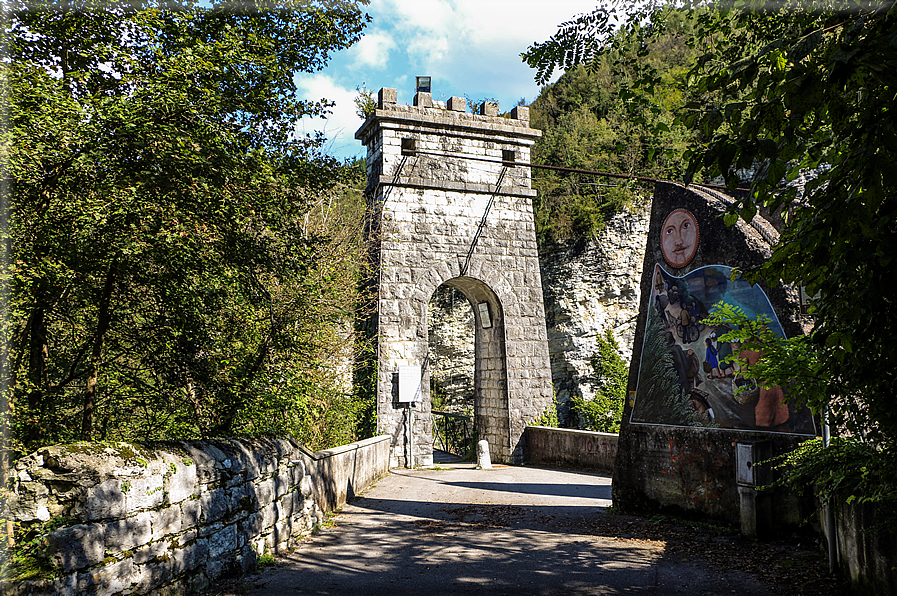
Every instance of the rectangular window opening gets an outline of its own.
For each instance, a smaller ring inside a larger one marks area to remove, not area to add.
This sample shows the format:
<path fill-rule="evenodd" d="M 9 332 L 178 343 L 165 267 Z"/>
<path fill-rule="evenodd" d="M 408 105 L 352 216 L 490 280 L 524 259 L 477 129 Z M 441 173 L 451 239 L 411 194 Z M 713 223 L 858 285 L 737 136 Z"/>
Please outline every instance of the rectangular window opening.
<path fill-rule="evenodd" d="M 413 138 L 401 138 L 401 154 L 404 156 L 411 156 L 415 155 L 416 151 L 416 140 Z"/>
<path fill-rule="evenodd" d="M 514 167 L 516 162 L 516 154 L 515 150 L 502 149 L 502 162 L 504 166 L 510 167 Z"/>

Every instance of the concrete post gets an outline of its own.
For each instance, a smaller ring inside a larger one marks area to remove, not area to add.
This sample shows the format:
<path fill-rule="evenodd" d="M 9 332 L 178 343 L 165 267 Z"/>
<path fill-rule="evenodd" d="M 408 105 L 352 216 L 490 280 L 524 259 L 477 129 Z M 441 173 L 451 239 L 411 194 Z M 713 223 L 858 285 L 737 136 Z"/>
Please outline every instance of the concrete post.
<path fill-rule="evenodd" d="M 477 444 L 477 468 L 489 470 L 493 469 L 491 464 L 488 441 L 484 440 L 479 441 Z"/>
<path fill-rule="evenodd" d="M 766 536 L 771 532 L 772 508 L 771 500 L 767 490 L 757 490 L 771 483 L 771 475 L 767 461 L 771 456 L 770 444 L 764 441 L 736 442 L 736 478 L 740 509 L 741 532 L 743 536 L 754 538 Z"/>

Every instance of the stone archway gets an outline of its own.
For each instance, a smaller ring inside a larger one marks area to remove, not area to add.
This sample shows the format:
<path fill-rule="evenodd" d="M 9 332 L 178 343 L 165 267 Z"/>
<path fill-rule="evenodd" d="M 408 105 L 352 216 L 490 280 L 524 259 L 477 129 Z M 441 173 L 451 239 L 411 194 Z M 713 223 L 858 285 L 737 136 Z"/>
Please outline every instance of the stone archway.
<path fill-rule="evenodd" d="M 470 420 L 464 423 L 468 435 L 472 435 L 474 399 L 475 343 L 475 318 L 471 304 L 461 291 L 445 284 L 435 290 L 428 305 L 427 314 L 428 338 L 428 366 L 430 373 L 431 402 L 434 414 L 434 425 L 441 422 L 434 413 L 438 411 L 453 415 L 470 416 Z M 463 445 L 450 445 L 461 455 Z M 434 449 L 439 441 L 434 435 Z"/>
<path fill-rule="evenodd" d="M 480 260 L 462 276 L 458 259 L 450 259 L 434 265 L 421 275 L 410 294 L 412 298 L 405 305 L 409 310 L 400 309 L 400 318 L 415 325 L 404 325 L 404 340 L 387 342 L 385 335 L 395 329 L 401 338 L 402 331 L 380 322 L 381 345 L 402 346 L 391 355 L 417 356 L 417 361 L 426 362 L 428 332 L 427 321 L 427 304 L 439 286 L 448 285 L 462 292 L 474 311 L 475 321 L 475 417 L 480 436 L 488 441 L 494 461 L 521 462 L 523 457 L 521 439 L 525 425 L 552 404 L 546 333 L 540 291 L 537 295 L 514 287 L 511 282 L 514 276 L 497 268 L 487 259 Z M 432 427 L 430 417 L 429 372 L 425 367 L 422 381 L 423 397 L 418 409 L 414 432 L 419 448 L 432 443 Z M 479 308 L 480 303 L 487 304 L 491 327 L 484 328 Z M 432 463 L 432 448 L 428 454 L 415 449 L 415 455 L 425 462 L 430 457 L 428 465 Z M 404 421 L 396 442 L 407 448 Z M 521 304 L 533 307 L 534 311 L 529 314 L 522 312 Z M 378 417 L 391 414 L 387 409 L 378 407 Z M 532 303 L 533 296 L 539 296 L 538 304 Z M 412 327 L 417 329 L 413 335 L 409 332 Z"/>
<path fill-rule="evenodd" d="M 478 438 L 487 440 L 496 459 L 507 460 L 510 455 L 503 447 L 510 444 L 510 434 L 507 384 L 505 326 L 501 303 L 496 294 L 485 284 L 478 280 L 468 277 L 458 277 L 446 281 L 444 285 L 455 288 L 461 292 L 469 302 L 474 314 L 474 374 L 473 385 L 475 426 L 478 432 Z"/>
<path fill-rule="evenodd" d="M 504 308 L 498 294 L 482 280 L 467 276 L 458 276 L 443 281 L 433 288 L 431 297 L 439 286 L 453 287 L 463 294 L 473 311 L 474 321 L 474 358 L 473 399 L 475 424 L 480 438 L 489 441 L 491 455 L 498 461 L 511 461 L 513 452 L 510 419 L 508 383 L 506 329 Z M 427 390 L 421 412 L 428 412 L 430 408 L 429 382 L 428 369 L 425 384 Z M 432 436 L 432 428 L 428 427 L 423 434 Z M 508 292 L 511 288 L 505 287 L 503 291 Z M 427 326 L 426 317 L 422 323 Z"/>
<path fill-rule="evenodd" d="M 368 243 L 372 262 L 378 273 L 374 283 L 376 307 L 371 326 L 377 338 L 377 430 L 392 437 L 392 465 L 432 465 L 432 435 L 427 364 L 427 306 L 436 288 L 445 283 L 460 290 L 471 303 L 477 318 L 475 386 L 480 393 L 483 427 L 495 461 L 522 462 L 523 456 L 522 434 L 526 424 L 540 416 L 553 402 L 541 283 L 531 203 L 532 191 L 529 168 L 514 165 L 517 160 L 528 162 L 533 139 L 541 133 L 529 128 L 527 108 L 516 107 L 508 119 L 493 114 L 466 114 L 464 98 L 451 98 L 446 109 L 432 104 L 429 94 L 418 93 L 413 107 L 396 104 L 396 90 L 381 89 L 377 108 L 355 135 L 368 147 Z M 422 366 L 421 399 L 409 426 L 409 410 L 398 401 L 398 370 L 404 365 Z M 484 307 L 493 324 L 484 328 L 478 305 Z"/>

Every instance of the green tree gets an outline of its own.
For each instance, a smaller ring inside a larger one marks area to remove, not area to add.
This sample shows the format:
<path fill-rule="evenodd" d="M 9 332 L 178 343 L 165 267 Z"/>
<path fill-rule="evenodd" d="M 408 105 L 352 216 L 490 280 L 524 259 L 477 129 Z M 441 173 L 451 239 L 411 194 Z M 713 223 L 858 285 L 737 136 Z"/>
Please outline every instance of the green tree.
<path fill-rule="evenodd" d="M 809 360 L 820 363 L 814 376 L 796 379 L 798 390 L 817 412 L 827 408 L 839 426 L 872 440 L 897 440 L 897 412 L 891 394 L 897 378 L 897 353 L 890 347 L 897 330 L 890 279 L 897 278 L 897 170 L 897 138 L 893 102 L 897 80 L 897 10 L 893 1 L 855 2 L 850 0 L 786 1 L 773 5 L 755 0 L 739 0 L 723 3 L 685 4 L 698 23 L 688 43 L 699 52 L 685 81 L 692 97 L 675 123 L 701 132 L 690 150 L 686 179 L 700 173 L 723 176 L 730 186 L 749 182 L 752 192 L 733 205 L 726 222 L 752 218 L 758 207 L 783 208 L 788 218 L 771 258 L 747 278 L 805 286 L 815 300 L 815 326 L 806 345 Z M 617 9 L 629 8 L 631 14 L 615 21 L 613 9 L 599 10 L 564 25 L 555 38 L 531 48 L 525 57 L 543 79 L 554 67 L 594 61 L 613 52 L 620 28 L 635 39 L 648 40 L 662 31 L 672 10 L 654 5 L 618 5 Z M 642 67 L 635 78 L 646 102 L 655 101 L 655 75 Z M 805 185 L 785 185 L 812 171 Z M 749 180 L 740 181 L 738 173 L 750 168 L 754 172 Z"/>
<path fill-rule="evenodd" d="M 580 65 L 571 66 L 556 82 L 545 86 L 531 106 L 531 125 L 544 131 L 533 148 L 533 162 L 554 166 L 669 179 L 680 179 L 685 170 L 684 152 L 695 133 L 689 129 L 672 127 L 676 115 L 687 99 L 680 88 L 695 53 L 686 43 L 695 22 L 677 12 L 663 32 L 640 49 L 633 37 L 622 32 L 614 32 L 614 50 L 592 63 L 590 68 Z M 535 170 L 534 187 L 540 191 L 534 207 L 540 241 L 562 241 L 596 232 L 603 227 L 605 219 L 650 193 L 649 183 L 586 174 Z M 653 77 L 656 101 L 648 102 L 634 90 L 637 75 L 641 70 L 650 71 Z M 640 55 L 633 67 L 629 63 L 636 53 Z"/>
<path fill-rule="evenodd" d="M 613 433 L 619 432 L 625 399 L 628 368 L 626 361 L 619 355 L 619 347 L 610 329 L 607 329 L 604 337 L 597 336 L 598 351 L 590 360 L 597 380 L 595 396 L 589 401 L 577 396 L 573 396 L 573 408 L 580 419 L 579 427 L 589 430 Z"/>
<path fill-rule="evenodd" d="M 807 443 L 786 458 L 785 482 L 843 502 L 877 503 L 880 523 L 893 529 L 897 492 L 892 481 L 897 470 L 897 412 L 892 395 L 897 378 L 897 352 L 891 347 L 897 328 L 892 280 L 897 278 L 897 127 L 893 99 L 897 90 L 897 5 L 891 0 L 858 1 L 848 0 L 784 0 L 773 5 L 756 0 L 738 0 L 722 3 L 687 4 L 682 8 L 698 22 L 688 44 L 700 52 L 684 80 L 690 99 L 673 124 L 699 132 L 688 154 L 687 181 L 700 174 L 723 177 L 729 186 L 749 184 L 752 191 L 732 205 L 725 222 L 752 219 L 758 208 L 781 209 L 786 221 L 770 260 L 745 275 L 747 279 L 804 286 L 813 299 L 814 330 L 807 336 L 783 340 L 765 332 L 763 322 L 744 320 L 720 304 L 719 320 L 734 326 L 735 336 L 750 337 L 746 347 L 764 352 L 760 365 L 749 372 L 765 383 L 782 385 L 818 413 L 825 412 L 836 430 L 849 435 L 823 450 L 819 441 Z M 653 5 L 618 4 L 629 16 L 614 20 L 613 10 L 595 12 L 565 24 L 555 38 L 531 48 L 525 57 L 545 78 L 554 67 L 594 61 L 611 53 L 617 27 L 639 40 L 649 40 L 664 28 L 667 17 L 677 11 Z M 656 78 L 650 70 L 636 66 L 640 102 L 656 102 Z"/>
<path fill-rule="evenodd" d="M 2 275 L 11 292 L 4 318 L 4 348 L 10 356 L 8 392 L 17 449 L 73 439 L 185 437 L 243 433 L 299 432 L 338 410 L 352 409 L 331 370 L 347 337 L 345 322 L 352 318 L 356 228 L 348 224 L 354 200 L 336 185 L 350 186 L 357 175 L 321 153 L 322 138 L 296 137 L 297 119 L 325 114 L 328 103 L 298 100 L 293 75 L 322 68 L 332 53 L 358 40 L 367 18 L 360 9 L 367 1 L 294 1 L 239 4 L 216 2 L 202 10 L 193 2 L 113 2 L 94 0 L 32 3 L 14 0 L 6 4 L 8 22 L 1 35 L 9 57 L 1 66 L 9 89 L 9 129 L 3 133 L 11 198 L 9 237 L 3 239 L 12 259 Z"/>

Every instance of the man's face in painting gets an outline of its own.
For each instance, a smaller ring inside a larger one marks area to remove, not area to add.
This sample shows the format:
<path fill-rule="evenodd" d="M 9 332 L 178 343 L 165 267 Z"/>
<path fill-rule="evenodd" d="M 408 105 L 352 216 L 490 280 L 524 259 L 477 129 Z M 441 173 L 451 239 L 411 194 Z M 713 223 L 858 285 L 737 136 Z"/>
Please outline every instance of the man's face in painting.
<path fill-rule="evenodd" d="M 662 228 L 661 246 L 663 255 L 668 264 L 675 268 L 681 268 L 690 263 L 696 252 L 698 241 L 698 228 L 696 220 L 693 214 L 687 210 L 682 208 L 673 210 L 666 218 Z"/>

